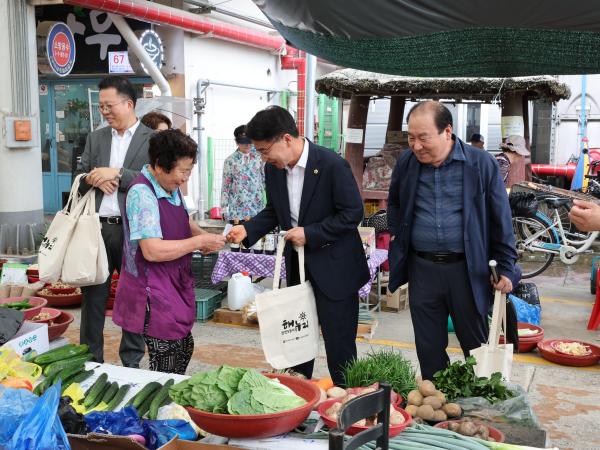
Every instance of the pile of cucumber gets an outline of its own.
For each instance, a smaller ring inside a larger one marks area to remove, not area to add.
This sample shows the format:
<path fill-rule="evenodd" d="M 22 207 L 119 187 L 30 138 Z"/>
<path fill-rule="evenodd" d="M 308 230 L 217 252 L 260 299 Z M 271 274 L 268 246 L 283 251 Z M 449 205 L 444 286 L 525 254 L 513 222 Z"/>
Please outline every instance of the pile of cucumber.
<path fill-rule="evenodd" d="M 84 344 L 80 345 L 69 344 L 42 354 L 34 358 L 33 362 L 43 367 L 44 380 L 35 387 L 34 393 L 41 396 L 49 387 L 61 380 L 62 384 L 61 393 L 74 383 L 80 383 L 91 376 L 94 370 L 85 371 L 85 362 L 92 360 L 92 355 L 88 350 L 88 346 Z"/>
<path fill-rule="evenodd" d="M 145 386 L 133 397 L 128 401 L 127 406 L 131 405 L 135 407 L 138 412 L 139 417 L 146 417 L 152 420 L 157 418 L 158 409 L 162 406 L 172 403 L 172 400 L 169 395 L 169 389 L 174 383 L 174 379 L 170 379 L 162 385 L 158 382 L 150 382 Z"/>
<path fill-rule="evenodd" d="M 85 407 L 88 411 L 93 409 L 105 411 L 113 411 L 123 400 L 132 385 L 127 384 L 119 386 L 117 382 L 109 382 L 107 373 L 102 373 L 98 378 L 85 393 L 82 402 Z M 105 406 L 101 408 L 97 408 L 102 402 Z"/>

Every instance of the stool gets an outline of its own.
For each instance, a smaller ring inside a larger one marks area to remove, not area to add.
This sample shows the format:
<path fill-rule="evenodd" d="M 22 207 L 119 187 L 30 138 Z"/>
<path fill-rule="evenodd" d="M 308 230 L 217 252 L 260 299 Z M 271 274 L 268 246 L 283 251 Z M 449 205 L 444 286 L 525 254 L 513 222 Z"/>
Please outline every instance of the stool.
<path fill-rule="evenodd" d="M 596 275 L 595 279 L 596 283 L 595 295 L 596 293 L 595 303 L 587 325 L 587 330 L 597 330 L 600 325 L 600 286 L 598 285 L 600 281 L 600 267 L 596 271 Z"/>

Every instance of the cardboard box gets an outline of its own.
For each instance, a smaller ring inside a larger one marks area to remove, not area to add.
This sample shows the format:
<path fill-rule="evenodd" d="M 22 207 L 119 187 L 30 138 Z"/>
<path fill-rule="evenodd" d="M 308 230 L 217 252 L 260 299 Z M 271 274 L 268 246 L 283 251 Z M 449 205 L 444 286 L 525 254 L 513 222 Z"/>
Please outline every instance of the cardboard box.
<path fill-rule="evenodd" d="M 148 448 L 138 443 L 127 437 L 95 433 L 89 433 L 87 436 L 68 434 L 68 438 L 72 450 L 146 450 Z M 239 447 L 233 447 L 225 445 L 207 444 L 201 442 L 180 440 L 176 437 L 157 450 L 234 450 Z"/>
<path fill-rule="evenodd" d="M 36 351 L 38 355 L 43 353 L 49 350 L 48 325 L 44 323 L 35 323 L 25 321 L 15 336 L 3 345 L 12 348 L 20 356 L 22 356 L 33 351 Z"/>
<path fill-rule="evenodd" d="M 363 245 L 366 254 L 369 255 L 375 251 L 376 247 L 376 241 L 375 228 L 371 227 L 358 227 L 358 229 Z"/>

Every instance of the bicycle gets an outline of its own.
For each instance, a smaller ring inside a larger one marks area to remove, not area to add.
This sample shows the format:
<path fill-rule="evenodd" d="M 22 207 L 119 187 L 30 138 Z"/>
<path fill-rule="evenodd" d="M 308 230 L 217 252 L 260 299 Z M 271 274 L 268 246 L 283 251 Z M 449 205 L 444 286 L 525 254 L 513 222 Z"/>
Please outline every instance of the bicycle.
<path fill-rule="evenodd" d="M 532 217 L 517 216 L 513 217 L 512 221 L 523 279 L 534 277 L 544 272 L 550 266 L 557 254 L 564 264 L 569 265 L 574 264 L 582 253 L 586 253 L 600 232 L 583 233 L 579 231 L 565 230 L 559 211 L 563 209 L 570 210 L 572 199 L 544 196 L 536 196 L 540 204 L 546 207 L 550 217 L 539 210 Z"/>

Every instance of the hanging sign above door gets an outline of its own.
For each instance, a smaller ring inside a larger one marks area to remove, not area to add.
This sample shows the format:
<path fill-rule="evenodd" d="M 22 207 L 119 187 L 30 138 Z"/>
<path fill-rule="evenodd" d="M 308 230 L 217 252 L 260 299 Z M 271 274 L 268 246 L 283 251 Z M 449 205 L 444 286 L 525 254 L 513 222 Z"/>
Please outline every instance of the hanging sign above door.
<path fill-rule="evenodd" d="M 43 48 L 44 57 L 48 60 L 45 64 L 41 64 L 38 58 L 38 66 L 42 71 L 50 69 L 52 72 L 61 77 L 69 75 L 74 67 L 76 56 L 76 48 L 74 36 L 69 27 L 64 22 L 42 22 L 38 27 L 37 33 L 43 40 L 45 37 L 45 45 Z"/>

